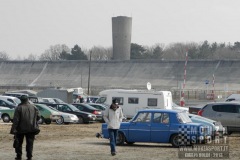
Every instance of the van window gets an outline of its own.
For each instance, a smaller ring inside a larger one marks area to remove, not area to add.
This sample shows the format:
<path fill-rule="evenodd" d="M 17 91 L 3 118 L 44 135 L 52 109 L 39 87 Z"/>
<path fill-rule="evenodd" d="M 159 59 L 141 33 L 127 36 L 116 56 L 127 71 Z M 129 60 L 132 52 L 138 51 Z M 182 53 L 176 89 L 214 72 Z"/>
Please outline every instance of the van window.
<path fill-rule="evenodd" d="M 227 104 L 225 105 L 213 105 L 212 108 L 214 111 L 219 112 L 235 113 L 237 112 L 236 107 L 236 105 Z"/>
<path fill-rule="evenodd" d="M 129 97 L 128 99 L 128 103 L 131 104 L 138 104 L 139 103 L 139 99 L 137 98 Z"/>
<path fill-rule="evenodd" d="M 157 98 L 148 98 L 148 106 L 157 106 Z"/>
<path fill-rule="evenodd" d="M 122 97 L 112 97 L 112 100 L 116 99 L 116 100 L 118 104 L 119 105 L 123 105 L 123 102 L 124 98 Z"/>

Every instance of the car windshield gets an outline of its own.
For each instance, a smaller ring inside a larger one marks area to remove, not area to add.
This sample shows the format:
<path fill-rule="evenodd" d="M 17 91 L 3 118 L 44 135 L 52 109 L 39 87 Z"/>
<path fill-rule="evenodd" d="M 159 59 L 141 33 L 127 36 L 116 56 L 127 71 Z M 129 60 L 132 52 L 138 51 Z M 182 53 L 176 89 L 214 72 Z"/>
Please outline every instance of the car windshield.
<path fill-rule="evenodd" d="M 79 109 L 78 109 L 74 106 L 70 104 L 68 104 L 68 107 L 72 109 L 74 111 L 79 111 Z"/>
<path fill-rule="evenodd" d="M 193 121 L 188 117 L 187 113 L 185 113 L 181 112 L 177 114 L 178 121 L 181 123 L 190 123 Z"/>
<path fill-rule="evenodd" d="M 106 101 L 106 97 L 101 97 L 99 98 L 94 102 L 99 103 L 105 103 Z"/>

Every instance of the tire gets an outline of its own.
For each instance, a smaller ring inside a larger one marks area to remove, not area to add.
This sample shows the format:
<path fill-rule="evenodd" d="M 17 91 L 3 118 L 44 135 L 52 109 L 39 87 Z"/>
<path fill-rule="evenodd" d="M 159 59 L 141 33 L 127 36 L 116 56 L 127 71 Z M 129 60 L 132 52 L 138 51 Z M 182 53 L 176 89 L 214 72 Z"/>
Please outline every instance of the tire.
<path fill-rule="evenodd" d="M 130 142 L 126 141 L 126 142 L 128 145 L 132 145 L 136 142 Z"/>
<path fill-rule="evenodd" d="M 178 134 L 173 134 L 175 135 L 172 135 L 170 139 L 170 143 L 171 143 L 173 147 L 179 147 L 179 138 Z"/>
<path fill-rule="evenodd" d="M 41 116 L 39 120 L 38 119 L 38 124 L 43 124 L 45 120 L 43 120 L 45 119 Z"/>
<path fill-rule="evenodd" d="M 3 114 L 5 115 L 2 115 L 2 118 L 3 122 L 8 123 L 11 121 L 10 118 L 11 117 L 7 114 Z"/>
<path fill-rule="evenodd" d="M 49 125 L 50 123 L 51 125 L 51 120 L 45 120 L 45 124 Z"/>
<path fill-rule="evenodd" d="M 57 121 L 56 119 L 56 124 L 59 124 L 60 125 L 64 123 L 64 118 L 61 116 Z"/>
<path fill-rule="evenodd" d="M 84 122 L 83 117 L 79 116 L 78 118 L 79 118 L 78 122 L 79 124 L 83 124 Z"/>
<path fill-rule="evenodd" d="M 122 132 L 118 132 L 117 139 L 117 140 L 116 144 L 119 145 L 123 145 L 125 141 L 125 137 L 123 133 Z"/>

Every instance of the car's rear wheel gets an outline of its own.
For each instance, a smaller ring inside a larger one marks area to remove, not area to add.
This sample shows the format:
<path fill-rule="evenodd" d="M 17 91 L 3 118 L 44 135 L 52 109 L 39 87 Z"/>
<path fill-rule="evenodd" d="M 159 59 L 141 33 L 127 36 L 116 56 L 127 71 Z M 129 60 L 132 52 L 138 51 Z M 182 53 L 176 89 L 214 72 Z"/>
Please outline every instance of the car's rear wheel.
<path fill-rule="evenodd" d="M 122 132 L 118 132 L 117 140 L 116 144 L 117 142 L 117 145 L 123 145 L 125 141 L 125 137 L 123 133 Z"/>
<path fill-rule="evenodd" d="M 7 123 L 10 122 L 10 118 L 9 115 L 5 114 L 1 116 L 3 117 L 2 118 L 3 122 Z"/>
<path fill-rule="evenodd" d="M 51 120 L 45 120 L 46 125 L 47 124 L 51 124 Z"/>
<path fill-rule="evenodd" d="M 172 135 L 170 139 L 170 143 L 171 143 L 173 147 L 179 147 L 179 138 L 178 134 L 173 134 L 175 135 Z"/>
<path fill-rule="evenodd" d="M 56 120 L 56 123 L 60 125 L 64 123 L 64 118 L 61 116 L 60 118 Z"/>
<path fill-rule="evenodd" d="M 126 141 L 126 142 L 128 145 L 132 145 L 136 142 L 130 142 Z"/>
<path fill-rule="evenodd" d="M 83 118 L 81 116 L 77 117 L 79 118 L 78 122 L 81 124 L 85 123 L 84 122 Z"/>

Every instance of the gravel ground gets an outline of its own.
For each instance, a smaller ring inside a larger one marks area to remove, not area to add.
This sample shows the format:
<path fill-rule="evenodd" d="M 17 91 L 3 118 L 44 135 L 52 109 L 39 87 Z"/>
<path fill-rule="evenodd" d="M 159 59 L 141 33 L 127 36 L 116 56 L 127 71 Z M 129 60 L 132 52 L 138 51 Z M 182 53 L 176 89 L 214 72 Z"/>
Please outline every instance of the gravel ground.
<path fill-rule="evenodd" d="M 33 159 L 36 160 L 92 160 L 96 159 L 105 160 L 111 159 L 118 160 L 149 160 L 178 159 L 178 148 L 174 148 L 169 144 L 138 143 L 130 146 L 129 145 L 117 146 L 117 155 L 113 157 L 110 154 L 110 149 L 108 140 L 104 139 L 99 139 L 95 137 L 95 134 L 100 131 L 101 127 L 101 123 L 94 123 L 92 124 L 81 124 L 59 125 L 53 124 L 40 126 L 41 131 L 39 135 L 37 135 L 34 145 Z M 11 123 L 4 123 L 0 122 L 0 160 L 13 160 L 15 156 L 14 150 L 12 147 L 13 140 L 13 136 L 9 134 Z M 240 134 L 234 134 L 228 137 L 229 142 L 230 154 L 230 159 L 239 159 L 240 155 Z M 24 142 L 23 153 L 23 158 L 25 158 L 25 144 Z"/>

